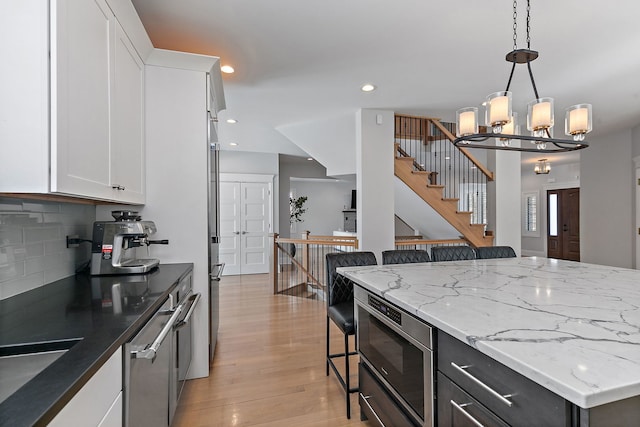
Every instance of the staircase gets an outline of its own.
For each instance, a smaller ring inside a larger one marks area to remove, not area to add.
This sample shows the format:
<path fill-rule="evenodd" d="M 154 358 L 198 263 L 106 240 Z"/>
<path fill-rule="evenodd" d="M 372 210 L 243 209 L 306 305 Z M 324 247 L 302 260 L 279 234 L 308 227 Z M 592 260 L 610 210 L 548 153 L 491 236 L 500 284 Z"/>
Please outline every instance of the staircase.
<path fill-rule="evenodd" d="M 493 246 L 493 236 L 491 232 L 485 232 L 485 223 L 472 223 L 473 212 L 460 209 L 459 197 L 451 197 L 456 193 L 453 189 L 446 190 L 447 179 L 457 184 L 471 180 L 478 181 L 477 175 L 484 174 L 483 179 L 493 180 L 493 174 L 467 153 L 452 146 L 453 133 L 436 119 L 422 118 L 407 116 L 396 116 L 396 133 L 394 169 L 395 175 L 408 186 L 432 208 L 456 229 L 472 247 Z M 464 172 L 471 177 L 460 175 L 448 178 L 451 175 L 456 173 L 450 165 L 462 164 L 461 161 L 450 162 L 445 168 L 434 166 L 432 170 L 428 170 L 425 166 L 430 160 L 425 158 L 430 154 L 434 157 L 438 151 L 433 149 L 435 143 L 443 144 L 440 153 L 446 152 L 450 156 L 456 155 L 468 162 L 474 170 L 474 175 Z M 419 162 L 413 154 L 420 156 Z M 440 175 L 442 183 L 437 182 Z"/>

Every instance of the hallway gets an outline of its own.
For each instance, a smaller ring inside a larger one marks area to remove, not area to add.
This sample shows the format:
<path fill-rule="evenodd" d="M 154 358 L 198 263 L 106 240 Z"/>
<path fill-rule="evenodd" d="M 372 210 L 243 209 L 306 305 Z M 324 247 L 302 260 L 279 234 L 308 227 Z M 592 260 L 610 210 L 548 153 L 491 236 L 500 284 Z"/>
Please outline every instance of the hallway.
<path fill-rule="evenodd" d="M 268 274 L 223 277 L 220 288 L 220 327 L 214 363 L 209 377 L 187 382 L 173 422 L 174 427 L 289 426 L 368 426 L 360 420 L 356 394 L 352 394 L 352 419 L 346 419 L 344 395 L 334 375 L 325 376 L 325 306 L 323 302 L 284 296 L 273 296 Z M 332 350 L 339 349 L 342 344 L 342 337 L 337 328 L 332 333 Z M 357 372 L 354 359 L 352 369 Z"/>

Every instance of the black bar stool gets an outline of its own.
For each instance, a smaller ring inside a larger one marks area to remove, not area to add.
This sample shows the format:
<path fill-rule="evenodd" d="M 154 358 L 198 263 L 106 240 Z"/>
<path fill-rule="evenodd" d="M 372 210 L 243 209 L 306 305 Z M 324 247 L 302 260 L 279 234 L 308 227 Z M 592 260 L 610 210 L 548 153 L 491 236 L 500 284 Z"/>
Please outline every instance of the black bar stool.
<path fill-rule="evenodd" d="M 399 249 L 395 250 L 388 250 L 382 252 L 382 261 L 383 265 L 390 264 L 419 263 L 427 262 L 431 262 L 431 258 L 426 250 L 412 249 Z"/>
<path fill-rule="evenodd" d="M 346 408 L 347 418 L 350 419 L 350 393 L 358 392 L 358 387 L 351 387 L 350 382 L 349 356 L 357 355 L 357 351 L 349 352 L 348 339 L 350 335 L 355 335 L 356 327 L 354 316 L 354 301 L 353 282 L 335 271 L 339 267 L 377 265 L 376 256 L 371 252 L 351 252 L 349 253 L 330 253 L 326 255 L 328 296 L 327 301 L 326 345 L 326 373 L 328 377 L 330 365 L 345 392 L 346 398 Z M 334 354 L 330 353 L 330 318 L 344 334 L 344 352 Z M 345 364 L 345 379 L 341 376 L 332 359 L 344 356 Z"/>

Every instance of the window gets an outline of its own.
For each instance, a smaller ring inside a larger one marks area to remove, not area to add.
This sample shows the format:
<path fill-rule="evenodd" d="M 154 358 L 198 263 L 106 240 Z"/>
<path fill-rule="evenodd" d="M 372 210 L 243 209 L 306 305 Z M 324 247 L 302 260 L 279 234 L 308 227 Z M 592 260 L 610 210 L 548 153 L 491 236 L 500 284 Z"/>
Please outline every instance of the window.
<path fill-rule="evenodd" d="M 538 201 L 539 199 L 538 192 L 529 192 L 523 194 L 523 223 L 522 232 L 523 236 L 536 237 L 540 236 L 539 226 Z"/>
<path fill-rule="evenodd" d="M 549 236 L 558 236 L 558 194 L 549 194 Z"/>

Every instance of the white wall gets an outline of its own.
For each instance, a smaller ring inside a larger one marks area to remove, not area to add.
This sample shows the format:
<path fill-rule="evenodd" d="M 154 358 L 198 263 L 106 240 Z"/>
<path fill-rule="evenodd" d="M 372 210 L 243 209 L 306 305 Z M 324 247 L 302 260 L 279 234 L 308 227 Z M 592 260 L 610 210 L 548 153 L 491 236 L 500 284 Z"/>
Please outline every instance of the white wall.
<path fill-rule="evenodd" d="M 636 230 L 633 205 L 635 200 L 634 171 L 632 156 L 632 130 L 625 130 L 605 137 L 589 138 L 590 146 L 581 152 L 580 178 L 581 182 L 580 207 L 581 259 L 584 262 L 622 267 L 633 268 Z"/>
<path fill-rule="evenodd" d="M 546 191 L 553 189 L 571 188 L 580 187 L 580 163 L 559 164 L 555 164 L 551 160 L 551 170 L 549 174 L 535 174 L 533 170 L 534 165 L 530 164 L 524 164 L 522 168 L 522 193 L 536 192 L 538 199 L 538 209 L 537 213 L 538 223 L 538 236 L 522 236 L 522 255 L 527 256 L 546 256 L 547 210 Z M 521 225 L 524 226 L 525 218 L 524 207 L 521 212 Z"/>
<path fill-rule="evenodd" d="M 75 274 L 75 269 L 90 259 L 91 248 L 89 243 L 81 243 L 78 248 L 66 248 L 66 236 L 75 235 L 83 239 L 91 240 L 93 223 L 95 219 L 95 207 L 91 205 L 34 201 L 0 197 L 0 300 L 16 295 Z"/>
<path fill-rule="evenodd" d="M 392 142 L 394 138 L 394 111 L 362 109 L 356 113 L 356 164 L 357 186 L 357 215 L 359 250 L 373 251 L 381 264 L 381 251 L 395 248 L 394 223 L 394 147 Z"/>
<path fill-rule="evenodd" d="M 294 190 L 297 197 L 303 196 L 307 196 L 308 199 L 304 206 L 307 210 L 301 217 L 305 220 L 296 224 L 297 233 L 296 237 L 305 230 L 309 230 L 311 234 L 320 235 L 332 235 L 333 230 L 343 230 L 343 209 L 350 207 L 351 199 L 351 191 L 355 188 L 353 183 L 333 180 L 310 180 L 292 179 L 290 184 L 292 192 Z"/>
<path fill-rule="evenodd" d="M 246 152 L 227 150 L 219 150 L 220 164 L 220 173 L 242 173 L 278 175 L 278 154 L 270 153 L 262 153 Z"/>
<path fill-rule="evenodd" d="M 169 239 L 169 245 L 153 245 L 152 256 L 159 258 L 164 263 L 194 263 L 193 278 L 194 292 L 201 293 L 202 297 L 199 307 L 194 313 L 194 351 L 190 377 L 206 377 L 209 372 L 209 331 L 208 308 L 209 303 L 208 250 L 209 246 L 208 231 L 208 177 L 207 162 L 210 151 L 206 131 L 206 92 L 204 72 L 153 66 L 146 66 L 146 79 L 147 195 L 147 204 L 139 210 L 143 218 L 154 221 L 158 229 L 156 239 Z"/>

